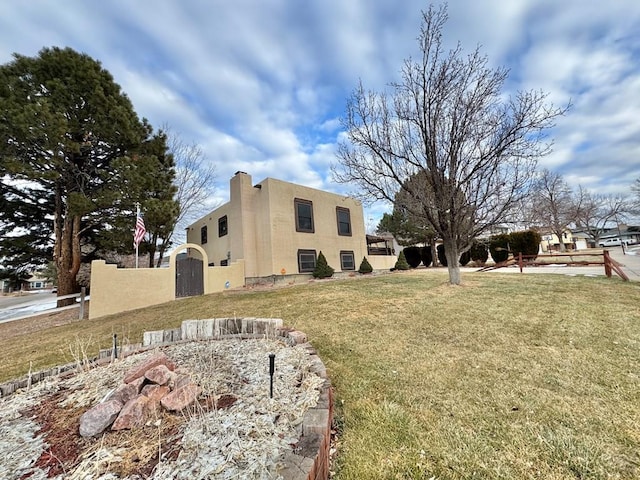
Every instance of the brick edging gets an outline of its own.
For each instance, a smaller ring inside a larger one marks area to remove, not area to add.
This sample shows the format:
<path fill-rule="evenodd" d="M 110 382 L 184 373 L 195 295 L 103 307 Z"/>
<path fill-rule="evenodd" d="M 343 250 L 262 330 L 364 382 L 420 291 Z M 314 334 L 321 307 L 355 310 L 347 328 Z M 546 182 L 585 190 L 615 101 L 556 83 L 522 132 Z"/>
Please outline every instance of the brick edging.
<path fill-rule="evenodd" d="M 83 368 L 101 365 L 112 362 L 116 356 L 123 357 L 153 349 L 158 347 L 201 340 L 219 340 L 235 338 L 248 339 L 280 338 L 289 346 L 299 345 L 305 348 L 311 357 L 311 372 L 324 379 L 318 402 L 304 414 L 302 424 L 298 427 L 299 441 L 293 451 L 285 454 L 279 474 L 286 480 L 325 480 L 329 478 L 329 463 L 331 428 L 333 417 L 333 395 L 330 381 L 327 376 L 326 368 L 304 332 L 283 326 L 282 319 L 245 317 L 247 318 L 223 318 L 183 321 L 180 328 L 156 331 L 144 332 L 142 343 L 123 346 L 114 356 L 114 348 L 100 350 L 98 356 L 81 362 L 76 362 L 28 374 L 24 378 L 0 384 L 0 397 L 6 397 L 23 388 L 28 388 L 32 385 L 49 377 L 57 375 L 72 375 Z"/>

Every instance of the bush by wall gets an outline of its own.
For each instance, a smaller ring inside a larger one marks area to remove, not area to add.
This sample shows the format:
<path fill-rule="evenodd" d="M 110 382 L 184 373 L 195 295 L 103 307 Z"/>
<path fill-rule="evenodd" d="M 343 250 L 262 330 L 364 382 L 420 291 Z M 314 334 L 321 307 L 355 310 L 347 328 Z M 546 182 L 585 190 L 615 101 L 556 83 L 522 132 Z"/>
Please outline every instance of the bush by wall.
<path fill-rule="evenodd" d="M 422 262 L 420 249 L 419 247 L 411 246 L 412 247 L 407 247 L 403 249 L 404 254 L 407 262 L 411 268 L 417 268 L 420 264 Z"/>
<path fill-rule="evenodd" d="M 316 266 L 313 272 L 313 277 L 322 279 L 323 278 L 327 278 L 331 277 L 334 273 L 334 269 L 328 265 L 327 261 L 325 257 L 321 251 L 320 251 L 316 262 Z"/>
<path fill-rule="evenodd" d="M 372 266 L 371 266 L 366 257 L 363 257 L 363 259 L 359 267 L 358 272 L 362 274 L 371 273 L 373 270 Z"/>
<path fill-rule="evenodd" d="M 404 254 L 404 250 L 401 250 L 399 254 L 398 259 L 396 263 L 394 268 L 397 270 L 408 270 L 410 269 L 410 265 L 408 263 Z"/>
<path fill-rule="evenodd" d="M 433 259 L 432 258 L 432 253 L 430 245 L 425 247 L 422 247 L 420 251 L 421 255 L 421 259 L 423 264 L 425 267 L 429 267 L 431 264 Z"/>
<path fill-rule="evenodd" d="M 509 256 L 509 244 L 510 236 L 507 234 L 498 234 L 490 238 L 490 242 L 489 249 L 491 256 L 495 263 L 503 262 L 507 260 Z"/>
<path fill-rule="evenodd" d="M 514 256 L 516 256 L 520 253 L 528 256 L 532 255 L 534 256 L 538 254 L 539 250 L 539 246 L 542 239 L 540 234 L 534 230 L 528 230 L 526 231 L 512 232 L 509 236 L 509 243 L 510 249 Z"/>

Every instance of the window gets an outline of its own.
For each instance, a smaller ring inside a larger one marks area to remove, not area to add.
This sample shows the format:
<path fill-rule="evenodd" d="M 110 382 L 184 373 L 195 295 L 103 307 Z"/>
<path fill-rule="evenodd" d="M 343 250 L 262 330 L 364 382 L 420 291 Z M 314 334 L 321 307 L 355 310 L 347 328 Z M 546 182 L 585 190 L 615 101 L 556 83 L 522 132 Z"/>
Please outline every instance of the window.
<path fill-rule="evenodd" d="M 296 220 L 296 231 L 301 232 L 314 233 L 313 209 L 313 205 L 311 201 L 296 198 L 294 200 Z"/>
<path fill-rule="evenodd" d="M 355 260 L 353 251 L 341 251 L 340 254 L 341 270 L 345 271 L 346 270 L 355 270 Z"/>
<path fill-rule="evenodd" d="M 351 230 L 350 213 L 349 209 L 341 207 L 336 207 L 337 222 L 338 230 L 338 234 L 344 236 L 351 236 L 352 234 Z"/>
<path fill-rule="evenodd" d="M 299 273 L 309 273 L 314 271 L 316 264 L 316 250 L 298 250 L 298 263 Z"/>
<path fill-rule="evenodd" d="M 227 235 L 228 231 L 228 226 L 227 217 L 226 215 L 218 219 L 218 233 L 219 237 L 221 237 Z"/>
<path fill-rule="evenodd" d="M 207 227 L 206 225 L 202 227 L 201 228 L 201 245 L 203 245 L 207 243 Z"/>

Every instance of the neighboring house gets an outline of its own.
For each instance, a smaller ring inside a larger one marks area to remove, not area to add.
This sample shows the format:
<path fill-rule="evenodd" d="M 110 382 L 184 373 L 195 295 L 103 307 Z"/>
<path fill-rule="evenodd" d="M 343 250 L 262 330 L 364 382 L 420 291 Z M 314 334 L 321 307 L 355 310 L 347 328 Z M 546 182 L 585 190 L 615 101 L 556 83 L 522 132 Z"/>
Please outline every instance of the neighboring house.
<path fill-rule="evenodd" d="M 36 273 L 29 278 L 23 281 L 20 286 L 20 291 L 38 291 L 49 290 L 54 288 L 53 282 L 47 280 Z M 10 282 L 7 280 L 0 280 L 0 290 L 4 293 L 11 293 Z"/>
<path fill-rule="evenodd" d="M 542 238 L 540 245 L 540 251 L 544 253 L 549 253 L 555 251 L 561 251 L 561 240 L 564 244 L 565 250 L 574 250 L 579 249 L 578 244 L 579 240 L 581 245 L 587 246 L 582 238 L 574 238 L 573 232 L 568 228 L 563 231 L 562 235 L 562 239 L 559 239 L 557 235 L 549 230 L 543 228 L 539 230 L 539 232 Z"/>
<path fill-rule="evenodd" d="M 330 265 L 338 272 L 356 271 L 367 252 L 363 209 L 361 203 L 352 198 L 270 178 L 253 185 L 251 176 L 243 172 L 236 172 L 230 183 L 230 201 L 187 227 L 187 242 L 199 245 L 205 250 L 211 264 L 223 266 L 240 259 L 245 260 L 245 278 L 261 278 L 275 275 L 308 274 L 313 272 L 321 250 Z M 376 261 L 367 257 L 374 268 L 388 268 L 395 263 L 395 256 L 382 256 L 386 261 Z"/>
<path fill-rule="evenodd" d="M 636 226 L 629 226 L 625 224 L 621 224 L 615 228 L 611 228 L 604 232 L 600 235 L 599 242 L 607 241 L 607 239 L 618 238 L 626 245 L 632 244 L 636 244 L 640 243 L 640 227 Z"/>

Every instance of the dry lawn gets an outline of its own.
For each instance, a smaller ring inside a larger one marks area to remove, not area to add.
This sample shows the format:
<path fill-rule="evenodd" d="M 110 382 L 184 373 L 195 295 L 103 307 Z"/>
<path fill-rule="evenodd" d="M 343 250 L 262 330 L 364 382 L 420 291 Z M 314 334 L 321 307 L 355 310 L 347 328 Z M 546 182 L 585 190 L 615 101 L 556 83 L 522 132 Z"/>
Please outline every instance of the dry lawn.
<path fill-rule="evenodd" d="M 235 291 L 184 300 L 125 314 L 88 321 L 69 320 L 60 325 L 39 329 L 1 324 L 0 381 L 26 373 L 32 361 L 34 369 L 73 360 L 69 346 L 81 344 L 95 350 L 110 346 L 113 333 L 137 343 L 143 331 L 175 327 L 184 319 L 235 316 L 280 317 L 286 325 L 306 331 L 325 363 L 336 390 L 337 426 L 340 432 L 335 470 L 337 479 L 619 479 L 640 478 L 640 285 L 614 279 L 535 274 L 465 273 L 462 286 L 450 287 L 442 273 L 423 270 L 376 277 L 321 282 L 266 291 Z"/>

